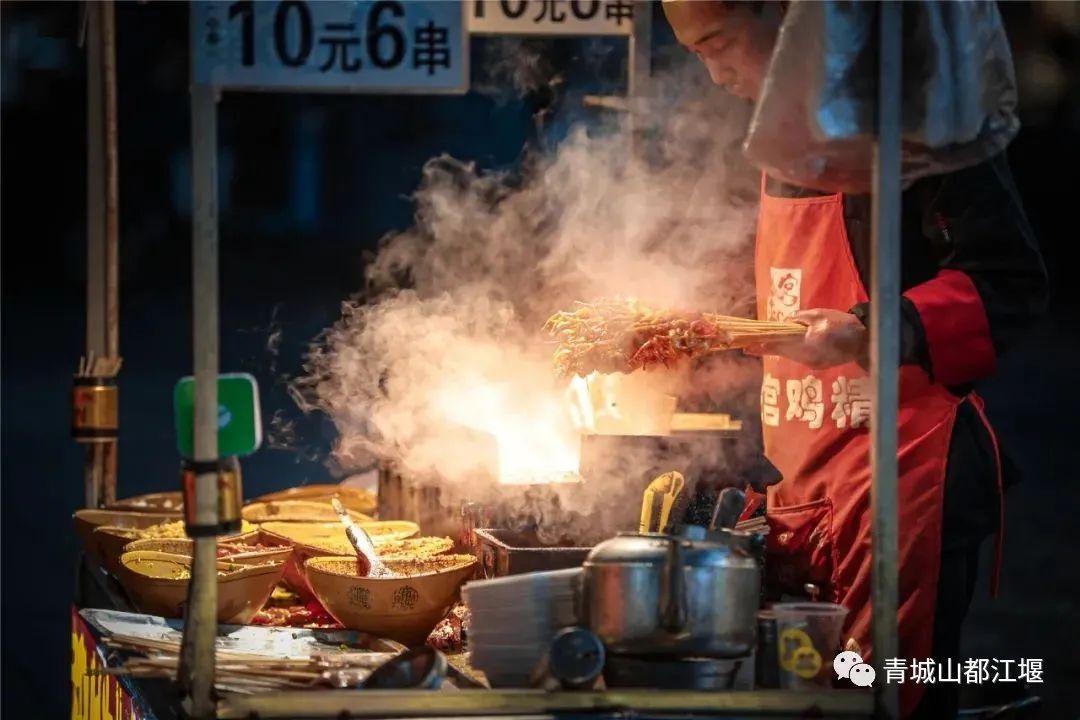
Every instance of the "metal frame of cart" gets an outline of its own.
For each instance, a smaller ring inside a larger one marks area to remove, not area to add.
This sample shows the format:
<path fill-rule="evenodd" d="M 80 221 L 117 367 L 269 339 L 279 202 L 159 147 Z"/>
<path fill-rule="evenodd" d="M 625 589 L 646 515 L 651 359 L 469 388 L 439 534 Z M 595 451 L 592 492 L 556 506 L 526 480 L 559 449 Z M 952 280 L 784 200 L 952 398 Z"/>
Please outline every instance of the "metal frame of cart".
<path fill-rule="evenodd" d="M 189 700 L 184 709 L 192 717 L 321 717 L 450 716 L 659 715 L 686 714 L 800 716 L 807 712 L 827 716 L 898 717 L 898 686 L 882 683 L 873 692 L 811 693 L 768 691 L 709 693 L 676 691 L 548 692 L 532 691 L 465 691 L 436 694 L 414 691 L 280 693 L 213 701 L 216 584 L 214 570 L 216 538 L 195 538 L 195 568 L 183 658 L 188 671 L 183 685 Z M 894 657 L 897 652 L 897 429 L 899 334 L 900 168 L 900 85 L 901 63 L 900 5 L 885 1 L 880 14 L 880 60 L 878 138 L 875 151 L 871 302 L 871 373 L 875 395 L 872 429 L 873 637 L 876 657 Z M 105 166 L 106 192 L 98 192 L 92 180 L 89 193 L 87 350 L 101 347 L 115 357 L 118 333 L 115 172 L 115 32 L 111 1 L 90 10 L 88 81 L 89 89 L 89 173 L 93 181 Z M 217 137 L 216 110 L 219 88 L 193 84 L 191 90 L 193 181 L 193 311 L 196 460 L 217 459 L 217 379 L 219 364 Z M 629 46 L 629 94 L 640 95 L 650 72 L 651 4 L 649 12 L 636 11 Z M 198 522 L 212 525 L 217 517 L 214 474 L 198 475 Z M 100 17 L 104 33 L 95 26 Z"/>

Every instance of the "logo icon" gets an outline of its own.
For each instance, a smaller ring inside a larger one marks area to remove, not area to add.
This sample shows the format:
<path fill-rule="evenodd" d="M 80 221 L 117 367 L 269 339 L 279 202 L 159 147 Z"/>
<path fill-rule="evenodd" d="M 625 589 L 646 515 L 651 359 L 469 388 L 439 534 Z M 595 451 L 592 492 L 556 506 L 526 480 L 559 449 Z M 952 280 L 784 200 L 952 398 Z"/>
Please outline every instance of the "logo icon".
<path fill-rule="evenodd" d="M 872 687 L 873 683 L 876 678 L 876 672 L 872 666 L 863 662 L 862 656 L 853 651 L 848 650 L 840 653 L 834 658 L 833 667 L 838 677 L 842 679 L 848 679 L 855 685 L 861 687 Z"/>
<path fill-rule="evenodd" d="M 848 650 L 840 653 L 834 658 L 833 665 L 835 671 L 838 677 L 842 679 L 849 679 L 849 675 L 851 668 L 855 665 L 862 663 L 862 659 L 859 653 Z"/>
<path fill-rule="evenodd" d="M 767 319 L 771 321 L 781 321 L 790 319 L 797 312 L 801 309 L 801 294 L 802 272 L 800 268 L 784 268 L 770 267 L 770 294 L 767 300 Z"/>

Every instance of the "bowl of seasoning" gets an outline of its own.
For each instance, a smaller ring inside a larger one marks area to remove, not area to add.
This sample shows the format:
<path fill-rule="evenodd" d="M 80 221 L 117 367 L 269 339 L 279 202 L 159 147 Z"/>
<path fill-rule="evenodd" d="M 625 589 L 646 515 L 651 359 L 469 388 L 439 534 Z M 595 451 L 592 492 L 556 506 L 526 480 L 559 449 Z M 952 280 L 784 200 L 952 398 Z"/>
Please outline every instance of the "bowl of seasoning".
<path fill-rule="evenodd" d="M 135 550 L 121 555 L 117 578 L 134 604 L 140 612 L 170 618 L 182 618 L 191 576 L 192 557 L 183 555 L 150 550 Z M 247 624 L 266 603 L 283 574 L 286 561 L 279 559 L 255 565 L 244 565 L 223 560 L 217 560 L 217 619 L 220 624 Z"/>
<path fill-rule="evenodd" d="M 389 575 L 377 577 L 366 577 L 366 563 L 359 563 L 356 556 L 318 557 L 305 561 L 307 578 L 317 599 L 343 626 L 410 644 L 421 644 L 458 598 L 461 586 L 475 573 L 478 560 L 472 555 L 441 554 L 412 558 L 384 559 Z"/>

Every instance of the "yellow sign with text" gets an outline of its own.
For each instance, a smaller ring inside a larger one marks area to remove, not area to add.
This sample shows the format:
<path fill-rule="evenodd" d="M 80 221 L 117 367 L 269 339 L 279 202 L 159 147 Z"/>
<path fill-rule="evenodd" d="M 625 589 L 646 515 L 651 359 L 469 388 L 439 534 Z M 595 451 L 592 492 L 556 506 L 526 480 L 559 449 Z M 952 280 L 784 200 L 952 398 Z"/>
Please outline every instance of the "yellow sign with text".
<path fill-rule="evenodd" d="M 140 720 L 140 714 L 136 711 L 131 697 L 116 677 L 99 673 L 105 667 L 97 651 L 97 642 L 77 611 L 72 609 L 71 705 L 71 720 Z"/>

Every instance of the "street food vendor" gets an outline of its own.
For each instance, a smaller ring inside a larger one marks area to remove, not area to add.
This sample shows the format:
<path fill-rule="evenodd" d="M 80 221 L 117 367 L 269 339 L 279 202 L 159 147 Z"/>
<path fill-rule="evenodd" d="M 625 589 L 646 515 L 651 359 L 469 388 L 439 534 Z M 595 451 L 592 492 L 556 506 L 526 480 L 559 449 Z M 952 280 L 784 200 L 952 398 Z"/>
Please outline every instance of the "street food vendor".
<path fill-rule="evenodd" d="M 1048 278 L 1003 153 L 979 165 L 914 182 L 902 197 L 902 325 L 899 420 L 899 645 L 902 658 L 959 661 L 959 632 L 973 593 L 980 541 L 997 531 L 999 564 L 1003 489 L 1013 474 L 971 384 L 993 375 L 998 359 L 1045 310 Z M 766 493 L 770 526 L 768 570 L 774 590 L 797 592 L 810 582 L 822 589 L 821 599 L 837 601 L 850 609 L 843 636 L 867 658 L 871 653 L 871 473 L 869 461 L 868 293 L 871 251 L 871 197 L 816 192 L 762 176 L 755 259 L 758 318 L 806 323 L 805 338 L 755 347 L 763 358 L 762 419 L 766 455 L 784 477 Z M 753 102 L 758 96 L 784 11 L 782 3 L 676 0 L 662 5 L 678 41 L 701 59 L 714 83 Z M 900 690 L 904 716 L 956 717 L 957 684 L 904 684 Z"/>

